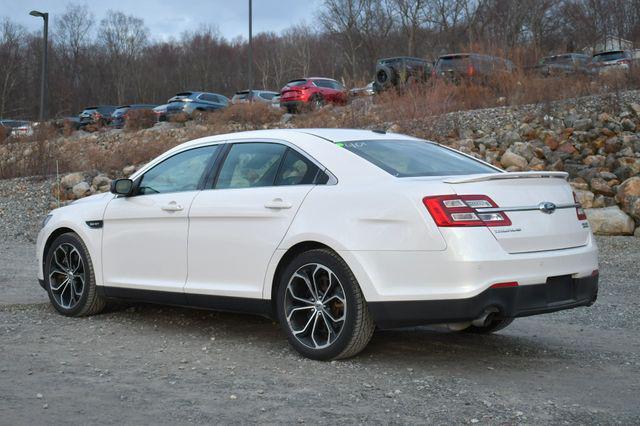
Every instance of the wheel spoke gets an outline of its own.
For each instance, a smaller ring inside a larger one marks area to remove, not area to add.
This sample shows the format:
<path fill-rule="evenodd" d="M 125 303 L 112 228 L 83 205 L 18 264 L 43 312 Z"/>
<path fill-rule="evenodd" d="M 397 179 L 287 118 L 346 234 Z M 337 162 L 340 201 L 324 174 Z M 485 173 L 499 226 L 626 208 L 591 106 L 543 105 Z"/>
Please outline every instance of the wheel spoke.
<path fill-rule="evenodd" d="M 51 290 L 55 292 L 58 292 L 63 293 L 60 290 L 62 287 L 68 284 L 69 280 L 68 278 L 65 278 L 61 283 L 56 286 L 53 285 L 53 283 L 50 284 Z"/>
<path fill-rule="evenodd" d="M 313 305 L 315 301 L 302 298 L 294 294 L 293 290 L 290 285 L 287 289 L 292 298 L 298 301 L 308 305 Z"/>
<path fill-rule="evenodd" d="M 311 333 L 311 339 L 316 348 L 320 347 L 315 338 L 316 331 L 316 327 L 318 322 L 318 317 L 319 319 L 320 315 L 319 313 L 313 315 L 313 325 Z"/>
<path fill-rule="evenodd" d="M 308 277 L 306 277 L 296 272 L 293 277 L 296 278 L 302 279 L 305 283 L 308 288 L 311 295 L 314 299 L 317 299 L 317 294 L 314 290 L 311 282 Z"/>
<path fill-rule="evenodd" d="M 306 310 L 313 309 L 314 309 L 314 306 L 306 306 L 302 307 L 292 308 L 287 317 L 287 320 L 290 321 L 294 313 Z"/>
<path fill-rule="evenodd" d="M 324 309 L 323 312 L 335 323 L 344 321 L 345 317 L 344 311 L 343 314 L 340 318 L 334 318 L 333 314 L 329 311 L 331 310 Z"/>
<path fill-rule="evenodd" d="M 292 327 L 291 329 L 295 335 L 298 335 L 305 332 L 308 328 L 311 323 L 316 316 L 317 315 L 311 315 L 309 319 L 305 325 L 301 330 L 294 330 Z"/>
<path fill-rule="evenodd" d="M 331 343 L 332 338 L 331 340 L 332 335 L 335 335 L 335 332 L 333 328 L 329 323 L 327 320 L 326 315 L 327 317 L 326 312 L 322 311 L 322 318 L 328 333 L 327 336 L 327 345 Z"/>

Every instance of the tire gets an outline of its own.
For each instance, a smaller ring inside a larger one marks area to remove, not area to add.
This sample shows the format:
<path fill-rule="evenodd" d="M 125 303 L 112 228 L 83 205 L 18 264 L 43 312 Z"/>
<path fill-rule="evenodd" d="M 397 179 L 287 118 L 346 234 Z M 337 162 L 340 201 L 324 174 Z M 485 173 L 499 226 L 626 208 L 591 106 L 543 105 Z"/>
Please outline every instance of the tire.
<path fill-rule="evenodd" d="M 312 111 L 313 110 L 318 110 L 322 108 L 325 104 L 325 100 L 322 95 L 318 94 L 314 94 L 311 99 L 309 104 Z"/>
<path fill-rule="evenodd" d="M 350 358 L 363 350 L 371 339 L 375 326 L 356 278 L 344 260 L 331 250 L 325 249 L 316 249 L 302 253 L 292 260 L 280 276 L 276 296 L 278 318 L 292 347 L 305 357 L 317 360 L 328 360 Z"/>
<path fill-rule="evenodd" d="M 472 325 L 462 331 L 469 333 L 480 334 L 488 334 L 496 332 L 501 330 L 505 328 L 511 324 L 514 320 L 514 318 L 499 318 L 493 320 L 483 327 L 479 327 Z"/>
<path fill-rule="evenodd" d="M 375 81 L 382 89 L 386 89 L 396 84 L 397 82 L 396 74 L 392 68 L 385 65 L 379 65 L 376 70 Z"/>
<path fill-rule="evenodd" d="M 106 299 L 98 294 L 93 266 L 88 250 L 85 244 L 77 234 L 71 232 L 60 235 L 54 240 L 45 256 L 44 272 L 45 286 L 51 303 L 58 312 L 66 316 L 75 317 L 86 316 L 96 314 L 103 310 L 106 305 Z M 71 279 L 70 283 L 64 284 L 65 280 Z"/>

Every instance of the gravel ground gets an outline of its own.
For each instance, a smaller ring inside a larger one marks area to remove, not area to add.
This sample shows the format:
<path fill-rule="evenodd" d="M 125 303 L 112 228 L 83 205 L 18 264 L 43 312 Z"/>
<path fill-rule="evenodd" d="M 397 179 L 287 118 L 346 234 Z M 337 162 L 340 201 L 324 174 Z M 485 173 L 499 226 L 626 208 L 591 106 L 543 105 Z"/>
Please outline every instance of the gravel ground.
<path fill-rule="evenodd" d="M 19 241 L 0 243 L 0 360 L 0 424 L 107 423 L 111 424 L 240 423 L 484 423 L 497 424 L 556 423 L 640 424 L 637 396 L 640 391 L 640 335 L 638 329 L 640 239 L 631 237 L 597 238 L 601 249 L 601 288 L 598 302 L 592 307 L 520 319 L 498 334 L 487 336 L 459 334 L 424 327 L 376 333 L 366 351 L 351 360 L 327 363 L 305 360 L 290 349 L 277 325 L 263 318 L 147 305 L 118 306 L 101 315 L 79 319 L 61 317 L 49 306 L 34 277 L 33 244 Z"/>
<path fill-rule="evenodd" d="M 2 236 L 4 240 L 25 240 L 35 242 L 42 220 L 51 209 L 55 200 L 51 195 L 51 186 L 55 179 L 49 178 L 35 178 L 31 177 L 0 180 L 0 229 L 2 229 Z"/>

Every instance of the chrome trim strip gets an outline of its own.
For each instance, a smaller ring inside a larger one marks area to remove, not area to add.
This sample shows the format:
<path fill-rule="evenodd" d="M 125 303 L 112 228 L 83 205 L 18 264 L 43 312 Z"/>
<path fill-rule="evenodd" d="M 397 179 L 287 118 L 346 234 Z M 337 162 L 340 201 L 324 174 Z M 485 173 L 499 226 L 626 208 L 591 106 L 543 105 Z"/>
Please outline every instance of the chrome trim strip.
<path fill-rule="evenodd" d="M 484 208 L 474 209 L 479 213 L 488 213 L 503 212 L 526 211 L 541 211 L 539 204 L 535 206 L 528 206 L 510 207 L 506 207 L 488 208 Z M 559 209 L 576 208 L 580 206 L 579 204 L 575 203 L 569 204 L 561 204 L 555 205 L 555 210 Z"/>

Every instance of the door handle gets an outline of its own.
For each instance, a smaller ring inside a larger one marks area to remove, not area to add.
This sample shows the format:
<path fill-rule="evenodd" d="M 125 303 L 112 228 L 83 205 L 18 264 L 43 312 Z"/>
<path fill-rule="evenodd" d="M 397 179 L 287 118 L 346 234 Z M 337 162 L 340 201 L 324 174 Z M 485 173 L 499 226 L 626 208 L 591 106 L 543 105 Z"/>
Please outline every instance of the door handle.
<path fill-rule="evenodd" d="M 172 212 L 181 211 L 183 210 L 183 207 L 175 202 L 176 201 L 173 201 L 168 204 L 162 206 L 161 209 L 164 211 Z"/>
<path fill-rule="evenodd" d="M 277 210 L 284 209 L 288 209 L 292 207 L 292 204 L 285 202 L 280 198 L 276 198 L 264 204 L 265 208 Z"/>

